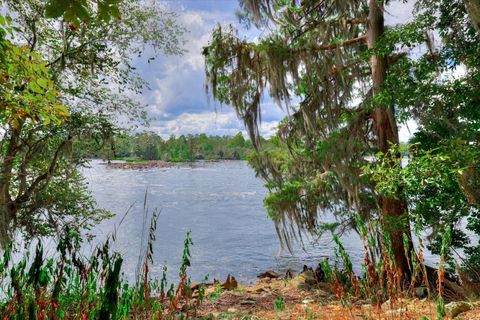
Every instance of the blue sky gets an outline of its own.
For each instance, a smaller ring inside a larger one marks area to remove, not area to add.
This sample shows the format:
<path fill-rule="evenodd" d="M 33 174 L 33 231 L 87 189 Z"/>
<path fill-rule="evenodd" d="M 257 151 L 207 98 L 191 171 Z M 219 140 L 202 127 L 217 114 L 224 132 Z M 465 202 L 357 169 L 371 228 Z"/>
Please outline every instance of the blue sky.
<path fill-rule="evenodd" d="M 244 131 L 244 126 L 230 107 L 217 105 L 212 101 L 208 101 L 205 91 L 204 62 L 201 52 L 203 46 L 207 45 L 213 28 L 218 24 L 238 24 L 235 14 L 238 4 L 236 0 L 175 0 L 173 1 L 159 1 L 169 9 L 177 13 L 179 22 L 188 30 L 184 36 L 186 53 L 181 56 L 168 57 L 162 56 L 149 64 L 142 59 L 137 62 L 137 68 L 142 76 L 150 83 L 151 90 L 144 92 L 142 99 L 148 106 L 148 110 L 151 120 L 149 129 L 163 136 L 186 134 L 206 133 L 212 135 L 234 135 L 240 131 Z M 265 109 L 266 114 L 263 133 L 267 135 L 271 132 L 283 115 L 281 111 L 273 107 Z M 253 31 L 243 30 L 240 32 L 251 35 Z"/>
<path fill-rule="evenodd" d="M 246 30 L 239 26 L 235 14 L 238 4 L 237 0 L 179 0 L 163 1 L 157 0 L 169 10 L 177 13 L 179 22 L 186 27 L 187 31 L 185 35 L 185 47 L 187 51 L 183 56 L 169 57 L 162 56 L 148 64 L 144 59 L 136 62 L 140 75 L 149 82 L 151 90 L 145 91 L 141 100 L 148 105 L 147 109 L 151 120 L 149 129 L 163 136 L 186 134 L 206 133 L 210 135 L 233 135 L 241 131 L 245 133 L 243 123 L 237 119 L 235 112 L 228 106 L 216 106 L 213 101 L 208 101 L 204 88 L 205 83 L 203 58 L 201 54 L 202 47 L 208 44 L 212 30 L 216 24 L 235 24 L 239 30 L 239 34 L 251 40 L 259 32 L 255 30 Z M 286 114 L 266 97 L 262 110 L 262 119 L 261 132 L 265 137 L 273 134 L 278 123 Z M 405 4 L 400 0 L 396 0 L 387 9 L 386 21 L 390 24 L 408 21 L 411 17 L 411 5 Z M 410 134 L 406 128 L 401 128 L 401 135 L 404 141 Z"/>

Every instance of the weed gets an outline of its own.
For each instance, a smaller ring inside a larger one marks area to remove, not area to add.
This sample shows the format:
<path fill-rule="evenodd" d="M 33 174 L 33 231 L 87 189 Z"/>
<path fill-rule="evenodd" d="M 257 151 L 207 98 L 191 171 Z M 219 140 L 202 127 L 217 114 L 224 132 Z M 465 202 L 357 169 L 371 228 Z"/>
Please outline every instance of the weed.
<path fill-rule="evenodd" d="M 286 306 L 285 302 L 282 296 L 278 296 L 275 300 L 274 302 L 274 306 L 275 310 L 280 311 L 284 310 Z"/>
<path fill-rule="evenodd" d="M 215 282 L 214 285 L 214 292 L 208 296 L 208 299 L 212 301 L 214 301 L 218 300 L 221 296 L 222 292 L 222 288 L 220 283 L 219 282 Z"/>
<path fill-rule="evenodd" d="M 353 308 L 352 301 L 362 300 L 371 305 L 376 305 L 379 311 L 386 306 L 395 312 L 403 308 L 402 300 L 415 294 L 415 287 L 419 285 L 426 287 L 428 300 L 431 296 L 431 288 L 435 289 L 437 294 L 437 314 L 439 320 L 445 317 L 445 303 L 444 296 L 445 268 L 446 260 L 451 243 L 451 229 L 447 228 L 444 234 L 441 251 L 440 261 L 435 288 L 431 286 L 427 272 L 429 271 L 425 265 L 423 253 L 424 249 L 423 241 L 420 239 L 417 251 L 408 252 L 408 263 L 412 276 L 408 283 L 402 280 L 402 276 L 397 270 L 392 247 L 392 243 L 387 232 L 383 230 L 381 223 L 370 220 L 366 225 L 358 215 L 356 221 L 358 231 L 363 243 L 365 254 L 362 266 L 363 276 L 359 279 L 353 271 L 353 266 L 348 253 L 345 249 L 339 236 L 333 233 L 332 234 L 335 245 L 336 262 L 332 267 L 327 260 L 321 261 L 320 266 L 331 289 L 343 306 L 352 312 Z M 404 241 L 409 242 L 408 238 L 404 235 Z M 388 300 L 387 306 L 382 304 Z"/>

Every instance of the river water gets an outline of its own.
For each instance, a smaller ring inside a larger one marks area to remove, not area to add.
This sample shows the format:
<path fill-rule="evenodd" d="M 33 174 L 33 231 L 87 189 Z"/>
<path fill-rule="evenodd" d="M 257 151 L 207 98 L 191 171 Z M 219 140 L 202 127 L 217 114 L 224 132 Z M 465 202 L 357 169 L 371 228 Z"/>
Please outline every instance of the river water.
<path fill-rule="evenodd" d="M 92 251 L 95 244 L 102 241 L 117 228 L 116 240 L 112 248 L 123 255 L 125 277 L 130 280 L 134 279 L 139 256 L 146 249 L 142 245 L 142 237 L 146 237 L 150 221 L 144 222 L 144 197 L 147 192 L 147 203 L 150 213 L 156 209 L 160 211 L 154 245 L 154 264 L 151 270 L 153 276 L 161 276 L 162 266 L 167 265 L 170 279 L 177 280 L 185 233 L 190 230 L 194 245 L 191 249 L 192 258 L 189 273 L 193 281 L 200 281 L 206 276 L 224 280 L 229 273 L 243 283 L 253 282 L 259 273 L 269 270 L 284 272 L 288 269 L 300 270 L 304 264 L 314 266 L 326 256 L 333 257 L 333 245 L 329 236 L 324 236 L 313 245 L 307 240 L 304 248 L 297 247 L 293 255 L 288 252 L 281 252 L 274 225 L 267 215 L 262 203 L 267 191 L 263 186 L 263 181 L 256 177 L 253 170 L 243 161 L 199 163 L 166 169 L 132 170 L 111 169 L 94 159 L 84 174 L 99 206 L 115 213 L 114 217 L 99 224 L 93 231 L 97 238 L 84 249 Z M 363 247 L 356 234 L 348 234 L 342 237 L 344 245 L 350 254 L 356 271 L 360 271 L 363 258 Z"/>

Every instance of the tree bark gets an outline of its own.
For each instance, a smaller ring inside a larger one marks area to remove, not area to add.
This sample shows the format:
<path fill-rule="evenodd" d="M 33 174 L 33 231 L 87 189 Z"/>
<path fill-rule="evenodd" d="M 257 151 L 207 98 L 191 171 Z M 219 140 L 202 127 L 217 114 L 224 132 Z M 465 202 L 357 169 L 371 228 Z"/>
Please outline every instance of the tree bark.
<path fill-rule="evenodd" d="M 17 128 L 12 128 L 8 145 L 3 163 L 0 166 L 0 247 L 4 247 L 10 241 L 11 231 L 10 233 L 11 224 L 15 217 L 15 206 L 11 198 L 10 188 L 15 158 L 18 152 L 18 145 L 21 131 L 21 127 Z"/>
<path fill-rule="evenodd" d="M 472 24 L 478 33 L 480 33 L 480 0 L 465 0 L 465 4 L 466 10 L 468 14 Z"/>
<path fill-rule="evenodd" d="M 392 244 L 392 250 L 395 256 L 396 267 L 399 273 L 403 276 L 405 280 L 409 279 L 411 275 L 408 260 L 405 253 L 411 251 L 413 247 L 411 241 L 411 233 L 408 221 L 405 217 L 407 207 L 406 202 L 403 196 L 400 193 L 397 198 L 381 197 L 381 203 L 384 228 L 389 234 Z M 378 149 L 385 154 L 390 150 L 392 144 L 398 144 L 398 129 L 396 123 L 393 106 L 380 106 L 375 108 L 372 115 L 374 131 L 377 137 Z M 380 1 L 376 0 L 369 0 L 369 19 L 367 37 L 368 48 L 374 48 L 377 41 L 384 31 L 384 8 Z M 372 75 L 373 95 L 378 94 L 386 78 L 387 66 L 387 58 L 377 55 L 372 55 L 370 62 Z M 403 234 L 406 234 L 410 240 L 407 248 L 404 247 Z M 391 158 L 392 162 L 402 161 L 398 155 Z"/>

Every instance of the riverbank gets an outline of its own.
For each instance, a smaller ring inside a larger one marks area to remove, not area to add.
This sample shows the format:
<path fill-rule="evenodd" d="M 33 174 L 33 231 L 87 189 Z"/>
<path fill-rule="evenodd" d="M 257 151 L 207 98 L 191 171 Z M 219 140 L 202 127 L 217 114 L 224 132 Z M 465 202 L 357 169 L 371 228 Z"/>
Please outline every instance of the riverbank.
<path fill-rule="evenodd" d="M 249 286 L 244 286 L 227 281 L 223 284 L 217 283 L 207 287 L 205 293 L 206 298 L 198 310 L 199 314 L 207 319 L 296 319 L 420 319 L 438 319 L 437 302 L 419 297 L 399 297 L 394 301 L 389 300 L 377 305 L 372 305 L 368 301 L 352 297 L 348 299 L 339 299 L 331 285 L 321 282 L 317 282 L 312 271 L 306 271 L 289 279 L 282 277 L 273 277 L 265 276 L 256 283 Z M 470 302 L 451 302 L 446 305 L 447 315 L 445 319 L 480 319 L 480 303 Z"/>

